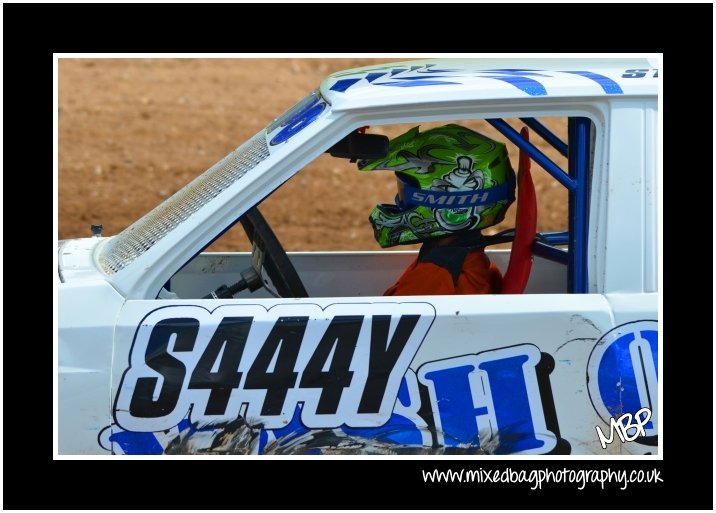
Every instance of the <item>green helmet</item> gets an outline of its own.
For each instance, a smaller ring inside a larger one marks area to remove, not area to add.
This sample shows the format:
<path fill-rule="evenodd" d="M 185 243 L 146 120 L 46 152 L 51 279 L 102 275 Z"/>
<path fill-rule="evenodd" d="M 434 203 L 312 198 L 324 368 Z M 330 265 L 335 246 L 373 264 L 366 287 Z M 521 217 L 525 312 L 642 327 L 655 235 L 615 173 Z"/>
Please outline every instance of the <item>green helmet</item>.
<path fill-rule="evenodd" d="M 403 201 L 396 195 L 396 205 L 378 204 L 368 217 L 373 225 L 375 238 L 382 247 L 416 243 L 458 233 L 486 228 L 502 221 L 507 210 L 515 198 L 515 175 L 509 160 L 505 145 L 455 123 L 421 132 L 418 126 L 390 141 L 388 153 L 384 158 L 358 161 L 358 168 L 363 171 L 392 170 L 404 185 Z"/>

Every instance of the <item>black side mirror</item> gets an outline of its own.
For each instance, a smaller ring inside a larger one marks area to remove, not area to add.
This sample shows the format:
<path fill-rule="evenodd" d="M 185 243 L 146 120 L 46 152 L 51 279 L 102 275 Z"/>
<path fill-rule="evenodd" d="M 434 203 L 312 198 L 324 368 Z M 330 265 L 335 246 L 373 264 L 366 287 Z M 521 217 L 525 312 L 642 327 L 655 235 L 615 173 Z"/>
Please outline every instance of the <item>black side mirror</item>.
<path fill-rule="evenodd" d="M 383 157 L 387 155 L 389 146 L 389 139 L 387 136 L 375 134 L 368 134 L 357 132 L 353 132 L 344 138 L 326 151 L 333 157 L 344 158 L 348 158 L 353 162 L 359 159 L 374 159 Z"/>

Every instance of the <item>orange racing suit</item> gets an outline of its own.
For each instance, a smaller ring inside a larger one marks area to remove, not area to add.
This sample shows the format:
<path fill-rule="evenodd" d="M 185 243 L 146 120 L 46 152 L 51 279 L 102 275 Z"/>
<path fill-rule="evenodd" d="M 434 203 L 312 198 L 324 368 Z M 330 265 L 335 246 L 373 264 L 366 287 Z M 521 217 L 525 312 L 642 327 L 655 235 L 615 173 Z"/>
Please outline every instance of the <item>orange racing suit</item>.
<path fill-rule="evenodd" d="M 459 240 L 446 244 L 435 241 L 429 241 L 424 243 L 415 261 L 407 268 L 394 285 L 385 291 L 385 296 L 416 295 L 494 294 L 500 292 L 502 279 L 501 271 L 491 262 L 485 253 L 482 245 L 467 245 Z"/>

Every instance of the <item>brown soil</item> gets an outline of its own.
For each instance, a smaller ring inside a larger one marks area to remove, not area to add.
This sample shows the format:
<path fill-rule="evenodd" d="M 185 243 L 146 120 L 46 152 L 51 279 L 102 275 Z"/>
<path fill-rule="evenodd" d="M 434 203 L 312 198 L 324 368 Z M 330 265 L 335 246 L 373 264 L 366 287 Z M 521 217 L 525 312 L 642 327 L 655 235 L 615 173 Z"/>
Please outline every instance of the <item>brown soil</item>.
<path fill-rule="evenodd" d="M 322 78 L 337 70 L 399 60 L 393 59 L 61 59 L 59 63 L 59 137 L 58 214 L 60 239 L 90 236 L 90 224 L 103 224 L 105 236 L 116 234 L 242 143 L 318 86 Z M 376 202 L 391 202 L 395 194 L 393 173 L 359 173 L 350 162 L 323 155 L 285 184 L 262 205 L 262 210 L 287 250 L 377 250 L 367 218 Z M 560 186 L 537 166 L 532 166 L 540 207 L 538 226 L 539 230 L 560 230 L 566 225 L 566 195 Z M 219 250 L 247 249 L 239 230 L 232 230 L 211 248 Z M 466 124 L 500 140 L 505 139 L 483 122 Z M 407 129 L 408 125 L 394 128 L 375 127 L 370 131 L 394 136 Z M 512 226 L 515 206 L 499 229 Z M 564 126 L 547 123 L 564 137 Z M 518 156 L 512 147 L 510 156 L 516 169 Z M 560 164 L 564 163 L 551 151 L 539 146 Z"/>

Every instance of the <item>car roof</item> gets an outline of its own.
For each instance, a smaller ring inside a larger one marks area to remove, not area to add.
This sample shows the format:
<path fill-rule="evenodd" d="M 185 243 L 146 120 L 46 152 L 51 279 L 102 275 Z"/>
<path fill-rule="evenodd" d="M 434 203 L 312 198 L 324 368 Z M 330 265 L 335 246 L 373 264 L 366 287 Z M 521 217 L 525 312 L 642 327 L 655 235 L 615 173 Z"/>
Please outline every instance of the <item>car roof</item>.
<path fill-rule="evenodd" d="M 582 97 L 633 96 L 637 95 L 656 96 L 658 88 L 656 62 L 638 58 L 484 58 L 480 59 L 433 59 L 406 61 L 352 69 L 330 75 L 320 84 L 320 91 L 335 110 L 348 110 L 385 105 L 407 105 L 439 101 L 535 99 L 550 97 Z"/>

